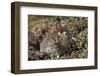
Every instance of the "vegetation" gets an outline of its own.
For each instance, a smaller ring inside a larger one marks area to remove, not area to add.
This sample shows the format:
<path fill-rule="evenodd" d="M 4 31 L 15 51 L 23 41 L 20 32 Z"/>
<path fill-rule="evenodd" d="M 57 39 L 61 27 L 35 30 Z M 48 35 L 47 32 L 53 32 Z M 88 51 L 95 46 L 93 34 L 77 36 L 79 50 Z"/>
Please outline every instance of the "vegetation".
<path fill-rule="evenodd" d="M 86 17 L 79 17 L 63 16 L 45 16 L 33 15 L 29 15 L 28 18 L 28 60 L 39 60 L 56 59 L 72 59 L 87 58 L 88 54 L 88 18 Z"/>

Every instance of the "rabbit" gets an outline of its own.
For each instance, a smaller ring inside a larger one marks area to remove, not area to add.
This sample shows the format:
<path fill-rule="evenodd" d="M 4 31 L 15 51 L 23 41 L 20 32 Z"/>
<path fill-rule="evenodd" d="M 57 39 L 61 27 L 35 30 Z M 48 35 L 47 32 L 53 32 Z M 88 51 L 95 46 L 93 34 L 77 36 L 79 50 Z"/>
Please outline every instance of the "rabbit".
<path fill-rule="evenodd" d="M 56 34 L 52 34 L 54 33 L 50 34 L 52 33 L 48 33 L 43 39 L 42 43 L 40 45 L 40 52 L 50 53 L 55 52 L 59 49 L 58 48 L 56 44 L 58 43 L 58 35 Z"/>

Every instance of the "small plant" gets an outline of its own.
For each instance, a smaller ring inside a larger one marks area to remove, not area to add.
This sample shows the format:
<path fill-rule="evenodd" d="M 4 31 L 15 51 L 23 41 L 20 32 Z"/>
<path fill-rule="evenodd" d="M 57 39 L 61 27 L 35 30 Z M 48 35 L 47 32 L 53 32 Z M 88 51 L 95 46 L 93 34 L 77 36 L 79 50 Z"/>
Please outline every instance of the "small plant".
<path fill-rule="evenodd" d="M 53 59 L 59 59 L 60 57 L 59 53 L 57 52 L 54 52 L 50 53 L 50 58 Z"/>

